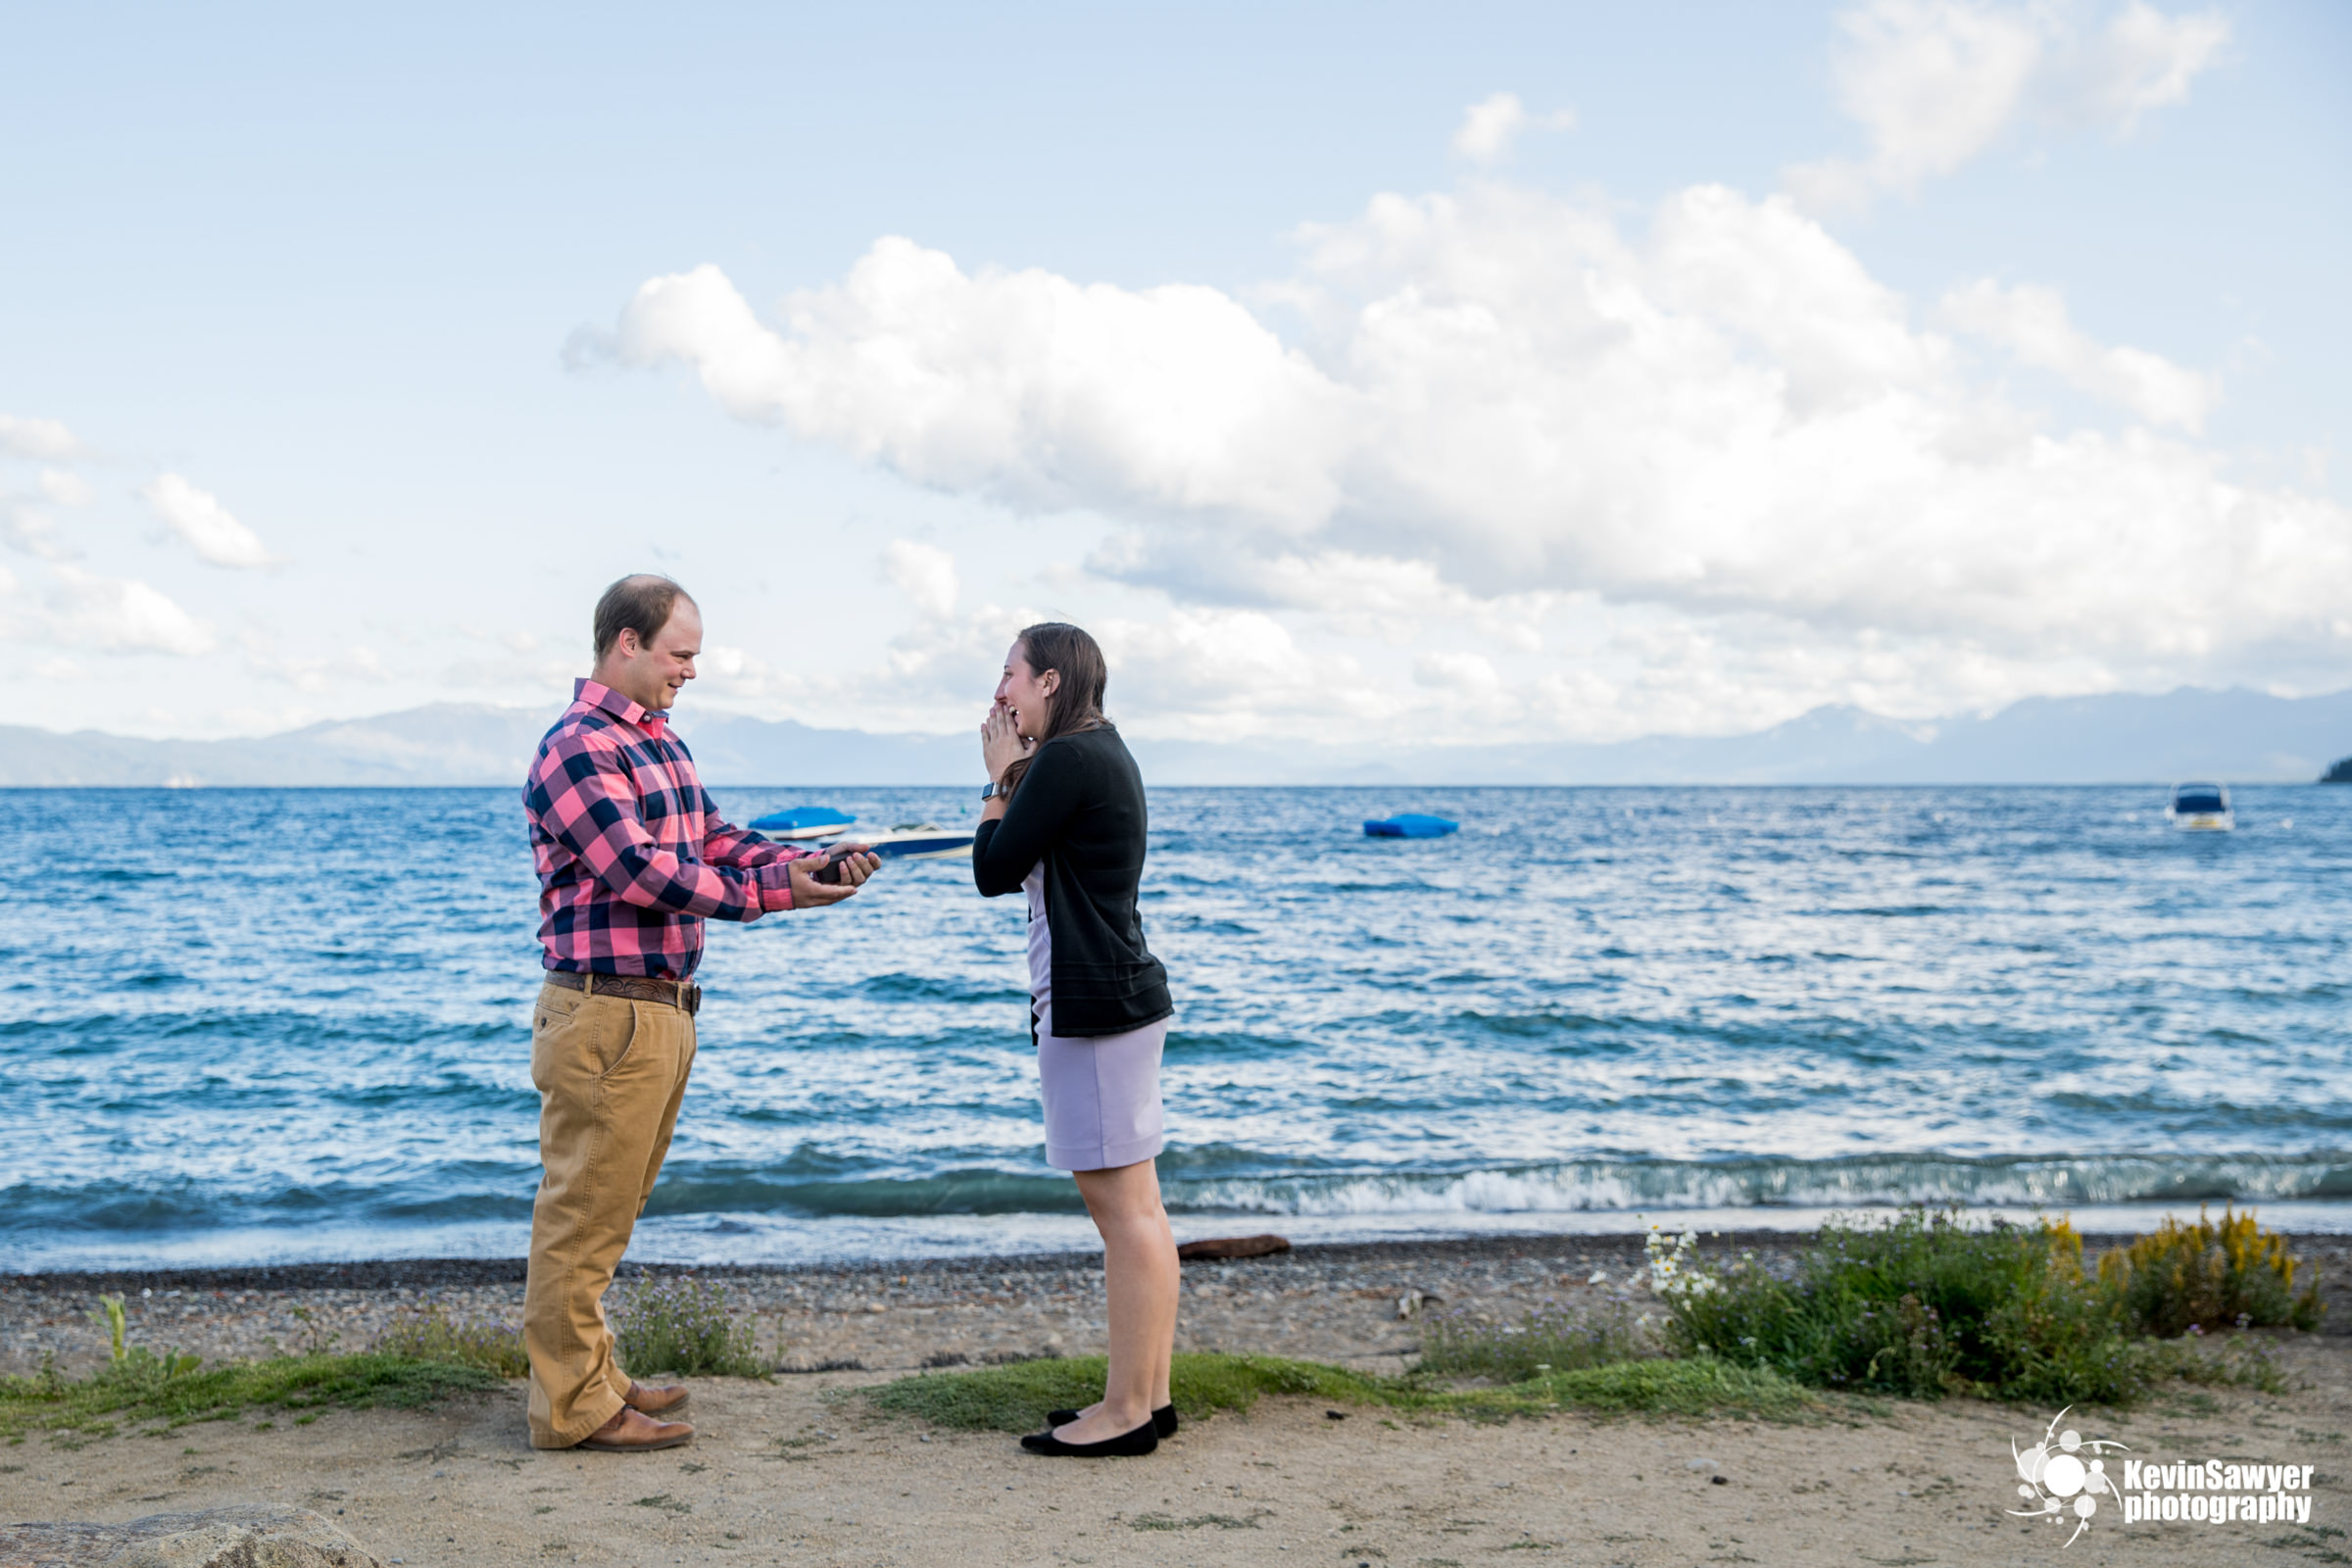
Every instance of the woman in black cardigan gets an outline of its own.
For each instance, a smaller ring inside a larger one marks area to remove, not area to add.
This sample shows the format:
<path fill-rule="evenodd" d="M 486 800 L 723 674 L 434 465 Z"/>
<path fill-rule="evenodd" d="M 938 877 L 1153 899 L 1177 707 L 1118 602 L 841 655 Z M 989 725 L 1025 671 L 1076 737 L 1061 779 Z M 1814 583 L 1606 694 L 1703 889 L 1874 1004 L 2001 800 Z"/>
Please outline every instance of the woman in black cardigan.
<path fill-rule="evenodd" d="M 1104 1399 L 1083 1411 L 1052 1411 L 1050 1430 L 1021 1439 L 1032 1452 L 1102 1457 L 1148 1453 L 1177 1427 L 1168 1390 L 1180 1269 L 1152 1163 L 1163 1144 L 1158 1073 L 1171 1006 L 1164 969 L 1146 948 L 1136 905 L 1148 829 L 1144 791 L 1136 763 L 1101 710 L 1107 670 L 1096 641 L 1076 626 L 1048 622 L 1024 629 L 1008 653 L 994 704 L 982 727 L 984 762 L 992 779 L 973 847 L 974 881 L 985 898 L 1024 891 L 1028 899 L 1032 1035 L 1039 1053 L 1049 1164 L 1072 1171 L 1104 1244 L 1110 1344 Z"/>

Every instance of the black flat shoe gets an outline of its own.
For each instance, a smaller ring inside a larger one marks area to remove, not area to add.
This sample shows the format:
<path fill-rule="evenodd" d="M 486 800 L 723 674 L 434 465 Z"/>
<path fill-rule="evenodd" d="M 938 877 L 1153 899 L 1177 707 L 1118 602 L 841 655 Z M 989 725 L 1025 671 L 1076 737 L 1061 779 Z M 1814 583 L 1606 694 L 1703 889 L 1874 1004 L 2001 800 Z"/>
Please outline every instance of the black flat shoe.
<path fill-rule="evenodd" d="M 1142 1456 L 1155 1451 L 1159 1439 L 1152 1423 L 1148 1421 L 1131 1431 L 1108 1440 L 1091 1444 L 1070 1444 L 1057 1439 L 1051 1430 L 1022 1437 L 1019 1442 L 1024 1449 L 1041 1455 L 1089 1458 Z"/>
<path fill-rule="evenodd" d="M 1173 1437 L 1179 1431 L 1179 1418 L 1172 1402 L 1152 1411 L 1152 1421 L 1157 1437 L 1163 1440 Z M 1074 1409 L 1060 1409 L 1047 1412 L 1048 1430 L 1070 1424 L 1079 1418 L 1080 1412 Z"/>

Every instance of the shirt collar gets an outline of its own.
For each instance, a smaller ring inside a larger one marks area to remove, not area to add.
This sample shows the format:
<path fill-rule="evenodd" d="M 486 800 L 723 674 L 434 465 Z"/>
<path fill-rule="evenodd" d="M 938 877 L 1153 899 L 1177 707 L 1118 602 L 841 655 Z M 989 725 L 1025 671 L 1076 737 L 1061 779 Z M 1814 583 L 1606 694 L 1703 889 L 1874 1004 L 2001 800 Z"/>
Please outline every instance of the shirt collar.
<path fill-rule="evenodd" d="M 574 703 L 583 703 L 607 712 L 652 735 L 659 736 L 664 733 L 666 713 L 648 710 L 622 694 L 589 678 L 576 678 Z"/>

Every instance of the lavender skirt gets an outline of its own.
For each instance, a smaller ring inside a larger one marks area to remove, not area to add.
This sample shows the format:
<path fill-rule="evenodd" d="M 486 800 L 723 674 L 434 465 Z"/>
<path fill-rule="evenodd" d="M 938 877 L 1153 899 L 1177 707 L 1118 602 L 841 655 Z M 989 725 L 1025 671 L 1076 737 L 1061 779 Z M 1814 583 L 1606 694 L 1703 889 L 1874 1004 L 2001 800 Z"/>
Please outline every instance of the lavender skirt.
<path fill-rule="evenodd" d="M 1047 1161 L 1054 1168 L 1073 1171 L 1108 1169 L 1152 1159 L 1163 1150 L 1164 1138 L 1159 1074 L 1168 1019 L 1111 1037 L 1062 1038 L 1053 1035 L 1051 1002 L 1038 1007 L 1038 1052 L 1046 1128 Z"/>

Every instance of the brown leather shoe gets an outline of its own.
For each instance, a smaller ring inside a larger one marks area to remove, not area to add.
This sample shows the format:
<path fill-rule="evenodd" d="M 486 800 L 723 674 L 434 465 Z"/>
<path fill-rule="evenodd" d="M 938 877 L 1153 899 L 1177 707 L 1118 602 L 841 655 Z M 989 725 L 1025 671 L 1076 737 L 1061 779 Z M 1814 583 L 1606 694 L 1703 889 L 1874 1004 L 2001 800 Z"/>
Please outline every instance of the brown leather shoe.
<path fill-rule="evenodd" d="M 661 1421 L 625 1406 L 612 1418 L 576 1446 L 586 1449 L 620 1452 L 652 1451 L 680 1446 L 693 1440 L 695 1429 L 687 1423 Z"/>
<path fill-rule="evenodd" d="M 682 1385 L 649 1387 L 632 1381 L 624 1399 L 626 1406 L 647 1414 L 656 1416 L 681 1408 L 688 1402 L 690 1390 Z"/>

